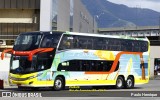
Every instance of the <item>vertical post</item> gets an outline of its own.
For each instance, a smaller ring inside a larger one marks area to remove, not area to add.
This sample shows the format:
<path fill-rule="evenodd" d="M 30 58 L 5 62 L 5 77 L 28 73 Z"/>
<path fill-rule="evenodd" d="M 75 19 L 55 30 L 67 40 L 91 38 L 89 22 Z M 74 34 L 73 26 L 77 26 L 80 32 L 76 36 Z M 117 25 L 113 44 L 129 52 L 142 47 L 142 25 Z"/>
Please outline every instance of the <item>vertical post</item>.
<path fill-rule="evenodd" d="M 159 17 L 159 35 L 160 33 L 160 15 Z"/>
<path fill-rule="evenodd" d="M 98 32 L 96 30 L 96 26 L 95 28 L 96 24 L 96 18 L 98 18 L 98 15 L 94 15 L 93 18 L 93 33 L 94 33 Z"/>
<path fill-rule="evenodd" d="M 144 65 L 144 61 L 142 61 L 142 80 L 145 80 L 145 70 Z"/>
<path fill-rule="evenodd" d="M 95 32 L 95 28 L 94 27 L 95 27 L 94 22 L 95 24 L 95 14 L 93 17 L 93 33 Z"/>
<path fill-rule="evenodd" d="M 158 35 L 158 42 L 160 39 L 160 15 L 159 18 L 159 31 L 157 37 Z"/>
<path fill-rule="evenodd" d="M 141 63 L 142 67 L 141 65 L 142 69 L 142 80 L 145 80 L 145 69 L 144 65 L 143 54 L 140 55 L 141 61 Z"/>
<path fill-rule="evenodd" d="M 40 31 L 51 31 L 52 29 L 52 0 L 40 0 L 41 3 L 40 8 Z"/>

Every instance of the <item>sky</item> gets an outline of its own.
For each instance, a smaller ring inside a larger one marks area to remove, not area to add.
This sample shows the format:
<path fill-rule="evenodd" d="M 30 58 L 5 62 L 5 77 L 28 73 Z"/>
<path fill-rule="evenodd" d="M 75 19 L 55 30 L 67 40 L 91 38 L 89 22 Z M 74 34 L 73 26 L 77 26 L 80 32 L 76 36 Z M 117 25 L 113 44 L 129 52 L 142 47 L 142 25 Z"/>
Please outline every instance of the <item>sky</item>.
<path fill-rule="evenodd" d="M 160 0 L 108 0 L 108 1 L 118 4 L 122 4 L 126 5 L 130 7 L 144 8 L 146 8 L 150 9 L 160 12 Z"/>

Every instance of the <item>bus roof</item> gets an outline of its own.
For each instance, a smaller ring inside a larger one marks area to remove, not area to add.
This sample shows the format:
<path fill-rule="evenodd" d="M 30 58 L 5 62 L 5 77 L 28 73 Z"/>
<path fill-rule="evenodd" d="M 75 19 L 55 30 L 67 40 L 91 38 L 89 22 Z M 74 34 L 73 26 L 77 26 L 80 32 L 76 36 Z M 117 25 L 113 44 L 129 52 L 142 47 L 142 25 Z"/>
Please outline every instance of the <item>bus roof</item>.
<path fill-rule="evenodd" d="M 124 36 L 124 35 L 119 36 L 117 35 L 118 36 L 114 35 L 106 35 L 102 34 L 88 33 L 83 33 L 75 32 L 71 32 L 65 31 L 67 32 L 61 31 L 35 31 L 31 32 L 25 32 L 20 34 L 33 34 L 31 35 L 36 34 L 42 34 L 43 36 L 43 34 L 47 35 L 48 34 L 55 33 L 64 34 L 62 33 L 66 34 L 75 35 L 85 36 L 100 37 L 104 37 L 108 38 L 106 37 L 111 38 L 115 38 L 124 39 L 135 40 L 148 41 L 149 42 L 148 38 L 147 37 L 145 38 L 136 38 L 128 36 Z"/>
<path fill-rule="evenodd" d="M 148 41 L 149 42 L 148 38 L 147 37 L 145 38 L 136 38 L 128 36 L 124 36 L 122 35 L 120 36 L 116 35 L 118 36 L 114 35 L 110 35 L 98 34 L 92 33 L 94 34 L 89 33 L 85 33 L 71 32 L 67 32 L 63 34 L 77 35 L 86 36 L 100 37 L 116 38 L 123 39 L 136 40 Z"/>
<path fill-rule="evenodd" d="M 37 34 L 41 34 L 44 35 L 42 34 L 48 35 L 46 34 L 56 33 L 61 34 L 65 32 L 57 31 L 35 31 L 31 32 L 25 32 L 20 34 L 25 35 L 25 34 L 28 35 L 33 34 L 31 35 L 35 34 L 39 35 Z"/>

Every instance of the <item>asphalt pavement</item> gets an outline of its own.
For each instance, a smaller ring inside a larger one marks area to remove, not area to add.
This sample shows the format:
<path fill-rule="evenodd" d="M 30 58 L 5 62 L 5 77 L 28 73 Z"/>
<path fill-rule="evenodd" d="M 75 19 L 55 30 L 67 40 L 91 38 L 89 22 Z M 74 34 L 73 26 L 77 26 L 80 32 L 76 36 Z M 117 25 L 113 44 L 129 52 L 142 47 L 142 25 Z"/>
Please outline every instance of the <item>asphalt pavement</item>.
<path fill-rule="evenodd" d="M 151 81 L 147 84 L 140 85 L 136 85 L 135 88 L 131 89 L 117 89 L 112 86 L 100 87 L 100 89 L 95 89 L 91 87 L 82 87 L 78 89 L 70 89 L 68 86 L 65 90 L 59 91 L 54 91 L 50 88 L 42 88 L 38 90 L 32 90 L 28 88 L 28 89 L 23 90 L 18 90 L 17 87 L 5 87 L 5 88 L 0 90 L 0 96 L 2 96 L 3 100 L 7 99 L 7 96 L 14 97 L 12 98 L 27 97 L 38 97 L 39 99 L 39 100 L 43 99 L 40 97 L 52 97 L 52 100 L 55 98 L 55 100 L 75 100 L 106 100 L 106 98 L 109 98 L 109 100 L 113 100 L 117 99 L 122 100 L 134 99 L 139 100 L 151 100 L 151 99 L 155 100 L 159 100 L 160 98 L 160 80 L 149 80 Z M 3 91 L 3 95 L 2 94 Z M 7 93 L 9 94 L 6 94 Z"/>

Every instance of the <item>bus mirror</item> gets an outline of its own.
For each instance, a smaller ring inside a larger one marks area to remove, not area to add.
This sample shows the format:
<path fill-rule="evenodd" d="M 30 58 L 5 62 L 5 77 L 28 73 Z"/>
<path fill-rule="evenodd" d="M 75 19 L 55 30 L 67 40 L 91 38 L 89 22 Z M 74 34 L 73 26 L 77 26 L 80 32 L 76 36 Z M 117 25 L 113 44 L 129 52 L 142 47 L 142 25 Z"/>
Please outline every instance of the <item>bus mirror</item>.
<path fill-rule="evenodd" d="M 140 66 L 141 70 L 143 65 L 144 68 L 148 68 L 148 63 L 144 63 L 140 64 Z"/>
<path fill-rule="evenodd" d="M 12 52 L 13 49 L 8 49 L 4 50 L 1 54 L 1 60 L 3 60 L 5 56 L 5 53 L 9 53 Z"/>

